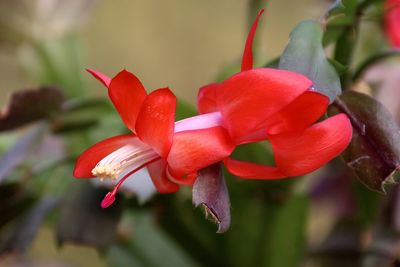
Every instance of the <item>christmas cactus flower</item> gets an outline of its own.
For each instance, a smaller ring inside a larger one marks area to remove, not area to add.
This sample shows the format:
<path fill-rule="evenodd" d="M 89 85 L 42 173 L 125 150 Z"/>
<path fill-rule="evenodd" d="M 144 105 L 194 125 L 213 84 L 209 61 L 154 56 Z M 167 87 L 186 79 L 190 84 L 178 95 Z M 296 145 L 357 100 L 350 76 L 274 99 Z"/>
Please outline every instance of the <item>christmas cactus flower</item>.
<path fill-rule="evenodd" d="M 275 166 L 269 166 L 248 162 L 239 161 L 232 158 L 225 159 L 224 163 L 228 171 L 240 177 L 252 179 L 275 179 L 306 174 L 319 168 L 340 154 L 350 142 L 352 134 L 352 125 L 345 114 L 340 114 L 329 118 L 321 122 L 315 123 L 326 111 L 329 104 L 328 97 L 313 90 L 313 82 L 304 76 L 290 71 L 266 68 L 253 69 L 252 45 L 258 22 L 263 12 L 261 11 L 254 22 L 247 39 L 243 55 L 241 72 L 232 76 L 221 83 L 214 83 L 200 89 L 198 97 L 198 106 L 200 114 L 206 114 L 212 112 L 221 114 L 222 123 L 227 130 L 235 145 L 263 140 L 267 140 L 271 143 L 275 161 Z"/>
<path fill-rule="evenodd" d="M 101 179 L 111 179 L 116 181 L 115 187 L 103 200 L 101 205 L 104 209 L 113 203 L 118 189 L 125 180 L 133 175 L 139 170 L 146 167 L 157 190 L 162 193 L 176 192 L 179 188 L 178 184 L 192 185 L 197 175 L 197 171 L 224 159 L 230 155 L 234 148 L 234 144 L 225 129 L 221 124 L 219 113 L 210 113 L 189 118 L 175 123 L 175 116 L 176 98 L 168 88 L 159 89 L 147 94 L 142 84 L 137 77 L 125 70 L 120 72 L 112 79 L 99 72 L 89 70 L 89 72 L 104 84 L 108 89 L 109 96 L 120 115 L 127 128 L 131 130 L 132 134 L 120 135 L 102 141 L 94 145 L 81 154 L 77 161 L 74 171 L 74 176 L 78 178 L 88 178 L 97 177 Z"/>
<path fill-rule="evenodd" d="M 385 5 L 385 14 L 384 18 L 385 28 L 386 34 L 388 38 L 391 45 L 396 48 L 400 48 L 400 0 L 386 0 Z"/>
<path fill-rule="evenodd" d="M 102 202 L 102 207 L 107 207 L 113 203 L 118 189 L 125 180 L 131 177 L 139 170 L 146 167 L 157 190 L 161 193 L 171 193 L 179 190 L 179 185 L 192 185 L 198 176 L 198 172 L 218 162 L 224 162 L 228 170 L 235 175 L 245 178 L 274 179 L 306 174 L 320 167 L 342 152 L 350 141 L 352 133 L 351 123 L 343 113 L 313 125 L 326 111 L 329 101 L 327 97 L 312 90 L 312 81 L 300 74 L 288 71 L 264 68 L 252 70 L 252 44 L 257 25 L 262 12 L 261 11 L 250 32 L 243 55 L 242 71 L 219 84 L 212 84 L 201 89 L 199 93 L 199 107 L 200 115 L 174 122 L 175 116 L 176 98 L 168 88 L 159 89 L 147 94 L 142 84 L 136 76 L 124 70 L 111 79 L 97 71 L 88 71 L 108 88 L 109 96 L 131 134 L 112 137 L 93 145 L 78 158 L 73 175 L 78 178 L 97 177 L 101 179 L 111 179 L 117 181 L 114 189 L 108 193 Z M 242 162 L 228 157 L 238 145 L 263 140 L 270 141 L 274 151 L 276 166 L 266 166 L 248 162 Z"/>

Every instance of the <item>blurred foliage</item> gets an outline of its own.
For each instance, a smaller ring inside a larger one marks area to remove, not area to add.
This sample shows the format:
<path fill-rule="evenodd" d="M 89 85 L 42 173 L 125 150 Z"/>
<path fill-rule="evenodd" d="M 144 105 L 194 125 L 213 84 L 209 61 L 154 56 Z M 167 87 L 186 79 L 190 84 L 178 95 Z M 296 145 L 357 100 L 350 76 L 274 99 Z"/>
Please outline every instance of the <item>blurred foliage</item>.
<path fill-rule="evenodd" d="M 219 164 L 203 170 L 193 189 L 185 188 L 175 195 L 159 195 L 143 205 L 130 195 L 121 194 L 113 207 L 103 210 L 98 206 L 106 191 L 88 181 L 75 181 L 72 177 L 72 170 L 77 156 L 89 145 L 107 137 L 127 132 L 108 100 L 90 97 L 80 69 L 80 42 L 72 32 L 59 35 L 55 38 L 28 38 L 29 49 L 24 50 L 22 58 L 29 57 L 32 61 L 21 60 L 22 67 L 35 83 L 44 85 L 38 89 L 22 91 L 13 95 L 5 111 L 0 114 L 0 150 L 3 154 L 0 158 L 0 251 L 2 255 L 27 255 L 37 232 L 43 224 L 55 229 L 58 245 L 70 244 L 92 246 L 100 252 L 103 259 L 110 266 L 120 267 L 143 266 L 254 266 L 277 267 L 314 266 L 394 266 L 399 256 L 399 185 L 394 185 L 400 158 L 398 127 L 383 106 L 371 97 L 350 91 L 356 80 L 362 79 L 365 72 L 374 65 L 398 55 L 398 51 L 383 48 L 383 52 L 366 56 L 367 60 L 358 66 L 353 61 L 363 18 L 373 9 L 382 9 L 382 0 L 335 0 L 319 21 L 302 22 L 293 31 L 288 45 L 280 58 L 268 62 L 263 66 L 293 70 L 304 74 L 314 81 L 314 89 L 329 96 L 333 100 L 343 90 L 343 94 L 334 101 L 330 113 L 345 112 L 351 120 L 354 128 L 354 137 L 350 146 L 343 156 L 347 165 L 340 160 L 336 160 L 319 172 L 309 176 L 273 181 L 243 181 L 222 170 Z M 326 202 L 330 204 L 334 218 L 332 229 L 325 229 L 326 233 L 317 244 L 310 244 L 308 229 L 313 209 Z M 266 164 L 273 164 L 273 156 L 267 143 L 241 145 L 234 153 L 234 158 Z M 196 108 L 179 100 L 176 113 L 177 120 L 196 115 Z M 256 12 L 268 1 L 250 1 L 249 16 L 251 22 Z M 238 71 L 238 66 L 231 66 L 221 71 L 220 81 Z M 216 234 L 217 226 L 204 220 L 204 205 L 206 214 L 216 219 L 220 233 L 230 228 L 225 234 Z M 382 191 L 385 184 L 389 195 L 381 195 L 366 188 L 360 182 L 375 190 Z M 325 46 L 334 46 L 332 56 L 328 51 Z M 22 39 L 20 34 L 13 41 Z"/>

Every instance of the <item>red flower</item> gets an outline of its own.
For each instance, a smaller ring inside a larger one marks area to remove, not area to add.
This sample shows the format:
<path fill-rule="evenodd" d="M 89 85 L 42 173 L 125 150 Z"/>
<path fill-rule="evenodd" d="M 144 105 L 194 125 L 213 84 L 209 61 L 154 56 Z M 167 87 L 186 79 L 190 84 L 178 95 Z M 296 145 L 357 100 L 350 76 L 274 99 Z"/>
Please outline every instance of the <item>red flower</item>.
<path fill-rule="evenodd" d="M 349 120 L 345 114 L 336 115 L 321 122 L 315 123 L 326 111 L 330 100 L 325 96 L 312 90 L 312 81 L 302 75 L 293 72 L 266 68 L 252 69 L 252 45 L 258 22 L 263 12 L 262 10 L 257 17 L 250 31 L 244 51 L 242 62 L 242 71 L 221 83 L 208 85 L 200 89 L 198 99 L 199 113 L 204 114 L 210 112 L 221 112 L 222 122 L 235 144 L 267 140 L 271 143 L 274 154 L 276 166 L 267 166 L 228 158 L 223 161 L 230 172 L 243 178 L 260 179 L 272 179 L 303 175 L 319 168 L 338 155 L 345 149 L 351 140 L 352 128 Z"/>
<path fill-rule="evenodd" d="M 159 192 L 168 193 L 177 191 L 180 185 L 192 185 L 197 176 L 197 172 L 217 162 L 224 161 L 229 171 L 244 178 L 272 179 L 305 174 L 320 167 L 343 151 L 350 141 L 352 130 L 348 118 L 343 114 L 332 117 L 320 123 L 311 125 L 324 114 L 328 105 L 328 98 L 311 90 L 312 82 L 303 75 L 288 71 L 269 69 L 252 69 L 252 43 L 261 11 L 250 32 L 243 55 L 242 71 L 220 84 L 212 84 L 201 89 L 199 95 L 199 111 L 203 114 L 174 123 L 176 99 L 168 88 L 158 89 L 148 95 L 137 77 L 126 71 L 119 72 L 112 80 L 100 72 L 88 71 L 107 87 L 110 97 L 126 126 L 131 130 L 132 134 L 116 136 L 97 143 L 87 150 L 78 158 L 73 175 L 78 178 L 98 177 L 102 179 L 119 180 L 112 191 L 108 193 L 102 203 L 102 207 L 107 207 L 113 203 L 117 191 L 121 184 L 141 168 L 147 167 L 153 182 Z M 265 166 L 247 162 L 242 162 L 228 158 L 237 145 L 268 139 L 272 144 L 277 166 Z"/>
<path fill-rule="evenodd" d="M 74 171 L 74 176 L 78 178 L 87 178 L 98 177 L 102 179 L 108 179 L 119 180 L 112 191 L 108 193 L 102 203 L 102 207 L 107 207 L 114 202 L 116 193 L 121 184 L 141 168 L 147 167 L 153 182 L 159 192 L 164 193 L 176 192 L 179 188 L 178 184 L 192 185 L 197 175 L 197 171 L 204 168 L 229 156 L 235 147 L 225 129 L 221 126 L 220 115 L 216 113 L 204 114 L 174 123 L 175 117 L 176 98 L 168 88 L 157 89 L 148 95 L 143 86 L 136 76 L 124 70 L 119 73 L 112 79 L 99 72 L 88 70 L 108 88 L 109 95 L 126 126 L 131 130 L 132 134 L 116 136 L 97 143 L 81 154 L 77 161 Z"/>
<path fill-rule="evenodd" d="M 384 19 L 385 27 L 385 31 L 391 45 L 396 48 L 400 48 L 400 0 L 387 0 L 385 3 L 385 14 Z"/>

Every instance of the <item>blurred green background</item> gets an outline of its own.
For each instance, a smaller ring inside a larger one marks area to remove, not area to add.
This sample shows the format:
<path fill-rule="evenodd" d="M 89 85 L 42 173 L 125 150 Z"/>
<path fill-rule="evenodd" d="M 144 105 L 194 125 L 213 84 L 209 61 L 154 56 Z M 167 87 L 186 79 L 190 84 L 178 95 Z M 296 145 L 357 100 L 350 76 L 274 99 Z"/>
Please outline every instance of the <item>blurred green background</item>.
<path fill-rule="evenodd" d="M 168 85 L 178 96 L 194 104 L 199 87 L 214 80 L 222 68 L 233 64 L 235 59 L 240 59 L 249 25 L 248 1 L 232 0 L 190 0 L 150 1 L 121 0 L 117 1 L 96 1 L 92 12 L 78 30 L 78 39 L 83 48 L 81 72 L 88 67 L 96 69 L 112 76 L 125 67 L 137 75 L 149 91 Z M 288 40 L 289 33 L 297 23 L 305 19 L 318 19 L 329 4 L 326 0 L 303 0 L 299 1 L 283 0 L 271 0 L 266 7 L 266 14 L 263 18 L 258 36 L 260 42 L 257 59 L 258 64 L 262 64 L 279 55 L 283 50 Z M 34 86 L 18 65 L 15 53 L 6 50 L 0 50 L 0 103 L 4 104 L 10 91 Z M 107 94 L 89 75 L 84 74 L 84 79 L 89 85 L 94 94 Z M 24 45 L 17 48 L 23 60 L 28 60 L 23 54 Z M 3 12 L 7 12 L 7 5 L 2 5 Z M 47 23 L 55 23 L 58 18 L 54 18 Z M 63 13 L 63 9 L 56 12 Z"/>

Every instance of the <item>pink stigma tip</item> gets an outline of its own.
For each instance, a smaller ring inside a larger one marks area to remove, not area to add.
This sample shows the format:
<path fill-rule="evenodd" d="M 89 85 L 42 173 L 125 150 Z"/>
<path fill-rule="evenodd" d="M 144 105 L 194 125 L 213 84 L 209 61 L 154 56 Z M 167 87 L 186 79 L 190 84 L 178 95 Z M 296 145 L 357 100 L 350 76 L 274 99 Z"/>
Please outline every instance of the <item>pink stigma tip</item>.
<path fill-rule="evenodd" d="M 115 200 L 115 194 L 112 193 L 114 192 L 109 192 L 104 198 L 101 203 L 101 208 L 105 209 L 106 208 L 107 208 L 113 204 Z"/>

